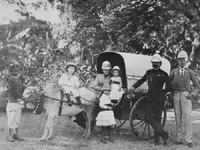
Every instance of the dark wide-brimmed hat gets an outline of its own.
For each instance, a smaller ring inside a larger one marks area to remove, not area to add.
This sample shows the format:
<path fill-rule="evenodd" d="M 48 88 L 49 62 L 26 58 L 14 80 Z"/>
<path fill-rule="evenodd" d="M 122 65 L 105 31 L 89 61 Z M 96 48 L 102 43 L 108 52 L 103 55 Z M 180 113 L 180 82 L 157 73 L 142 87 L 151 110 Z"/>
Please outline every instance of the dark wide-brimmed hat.
<path fill-rule="evenodd" d="M 69 62 L 66 67 L 66 72 L 70 66 L 72 66 L 76 69 L 74 70 L 77 71 L 77 65 L 75 63 L 71 62 Z"/>

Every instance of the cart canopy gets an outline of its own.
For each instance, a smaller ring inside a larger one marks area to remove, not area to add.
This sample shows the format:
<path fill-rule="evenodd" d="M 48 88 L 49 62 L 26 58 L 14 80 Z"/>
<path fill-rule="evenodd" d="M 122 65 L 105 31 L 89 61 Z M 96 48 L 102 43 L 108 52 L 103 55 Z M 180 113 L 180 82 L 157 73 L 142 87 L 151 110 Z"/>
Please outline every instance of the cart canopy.
<path fill-rule="evenodd" d="M 121 71 L 121 75 L 123 84 L 123 88 L 126 88 L 131 86 L 146 73 L 146 71 L 152 68 L 152 66 L 151 62 L 152 56 L 138 54 L 119 52 L 103 52 L 99 54 L 97 58 L 97 71 L 98 73 L 102 73 L 102 71 L 101 66 L 104 61 L 108 61 L 110 62 L 112 67 L 113 67 L 116 65 L 120 67 Z M 170 63 L 167 59 L 163 58 L 162 59 L 162 64 L 161 69 L 163 70 L 169 74 L 171 69 L 171 67 Z M 140 88 L 147 89 L 147 84 L 145 84 Z"/>

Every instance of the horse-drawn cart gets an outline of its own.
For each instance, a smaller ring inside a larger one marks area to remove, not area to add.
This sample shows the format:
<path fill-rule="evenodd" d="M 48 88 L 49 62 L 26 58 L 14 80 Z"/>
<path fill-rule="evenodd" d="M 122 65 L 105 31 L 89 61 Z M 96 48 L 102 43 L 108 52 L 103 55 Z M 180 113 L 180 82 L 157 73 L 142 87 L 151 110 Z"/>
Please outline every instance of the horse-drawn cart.
<path fill-rule="evenodd" d="M 147 90 L 147 83 L 144 83 L 144 84 L 140 86 L 134 95 L 135 96 L 129 96 L 131 95 L 124 94 L 120 102 L 114 109 L 115 117 L 117 121 L 117 128 L 121 127 L 128 119 L 130 123 L 130 126 L 132 130 L 136 136 L 142 139 L 151 139 L 153 136 L 153 130 L 150 124 L 147 123 L 144 119 L 145 112 L 144 111 L 145 101 L 145 97 Z M 97 71 L 98 73 L 102 73 L 102 69 L 101 68 L 102 64 L 104 61 L 108 61 L 111 63 L 112 67 L 116 65 L 120 67 L 121 71 L 121 75 L 123 87 L 123 89 L 127 89 L 129 88 L 139 79 L 146 73 L 146 71 L 152 68 L 151 63 L 151 56 L 142 55 L 138 54 L 125 53 L 117 52 L 103 52 L 98 55 L 97 60 Z M 168 60 L 163 58 L 162 63 L 161 69 L 165 71 L 169 74 L 170 70 L 170 63 Z M 162 126 L 164 127 L 166 120 L 166 110 L 167 109 L 163 108 L 162 122 Z"/>

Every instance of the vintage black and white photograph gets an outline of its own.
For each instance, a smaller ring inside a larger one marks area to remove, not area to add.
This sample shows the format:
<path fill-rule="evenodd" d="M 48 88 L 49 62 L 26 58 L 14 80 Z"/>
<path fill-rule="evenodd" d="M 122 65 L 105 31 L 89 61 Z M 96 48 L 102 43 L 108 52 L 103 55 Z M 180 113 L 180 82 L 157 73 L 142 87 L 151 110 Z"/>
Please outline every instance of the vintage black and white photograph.
<path fill-rule="evenodd" d="M 0 150 L 182 150 L 200 150 L 200 0 L 0 0 Z"/>

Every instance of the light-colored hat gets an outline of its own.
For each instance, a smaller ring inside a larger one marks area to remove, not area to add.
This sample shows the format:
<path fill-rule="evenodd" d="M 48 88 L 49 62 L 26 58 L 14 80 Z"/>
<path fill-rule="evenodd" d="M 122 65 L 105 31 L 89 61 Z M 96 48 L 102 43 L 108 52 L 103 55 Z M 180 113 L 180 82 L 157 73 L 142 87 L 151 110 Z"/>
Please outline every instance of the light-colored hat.
<path fill-rule="evenodd" d="M 120 72 L 120 70 L 119 66 L 114 66 L 112 69 L 112 71 L 117 70 L 119 70 Z"/>
<path fill-rule="evenodd" d="M 162 62 L 162 59 L 160 55 L 156 53 L 156 54 L 153 55 L 151 61 L 152 62 Z"/>
<path fill-rule="evenodd" d="M 77 65 L 75 63 L 71 62 L 69 62 L 66 67 L 66 72 L 70 66 L 76 67 L 75 68 L 75 72 L 77 69 Z"/>
<path fill-rule="evenodd" d="M 182 59 L 186 59 L 186 62 L 188 60 L 188 56 L 186 52 L 182 50 L 182 51 L 179 52 L 178 55 L 177 59 L 184 58 Z"/>
<path fill-rule="evenodd" d="M 108 70 L 111 69 L 111 65 L 109 61 L 104 61 L 102 64 L 102 69 Z"/>
<path fill-rule="evenodd" d="M 111 88 L 109 84 L 107 83 L 105 83 L 102 88 L 103 91 L 111 91 Z"/>

